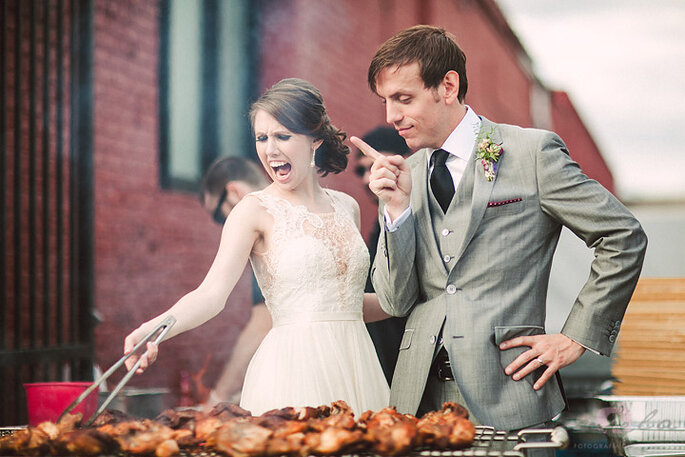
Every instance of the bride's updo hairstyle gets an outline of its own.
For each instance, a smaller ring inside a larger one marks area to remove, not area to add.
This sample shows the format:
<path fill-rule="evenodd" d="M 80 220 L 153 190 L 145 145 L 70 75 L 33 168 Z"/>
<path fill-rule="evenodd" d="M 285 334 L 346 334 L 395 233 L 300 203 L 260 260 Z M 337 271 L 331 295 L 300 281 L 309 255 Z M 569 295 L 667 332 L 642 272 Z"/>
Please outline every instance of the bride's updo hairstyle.
<path fill-rule="evenodd" d="M 307 135 L 317 140 L 324 140 L 315 153 L 315 164 L 319 173 L 325 176 L 329 173 L 338 173 L 344 171 L 347 165 L 349 147 L 344 144 L 346 133 L 331 124 L 325 108 L 322 96 L 318 89 L 308 82 L 297 78 L 288 78 L 280 81 L 267 90 L 257 101 L 253 103 L 250 112 L 250 120 L 253 130 L 255 117 L 258 111 L 264 111 L 271 115 L 281 124 L 293 133 Z"/>

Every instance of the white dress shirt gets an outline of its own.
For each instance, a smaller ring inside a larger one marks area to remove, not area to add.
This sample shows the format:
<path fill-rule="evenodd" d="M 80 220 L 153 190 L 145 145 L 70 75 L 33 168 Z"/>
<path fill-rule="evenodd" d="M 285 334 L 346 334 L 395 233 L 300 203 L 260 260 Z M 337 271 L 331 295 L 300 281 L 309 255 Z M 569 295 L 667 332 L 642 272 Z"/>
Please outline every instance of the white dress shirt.
<path fill-rule="evenodd" d="M 466 109 L 466 113 L 460 122 L 444 142 L 441 148 L 449 153 L 448 157 L 446 161 L 446 165 L 452 177 L 455 191 L 456 191 L 464 173 L 468 160 L 473 152 L 478 134 L 480 130 L 481 120 L 471 108 L 467 104 Z M 391 232 L 395 231 L 408 218 L 411 213 L 411 207 L 409 207 L 394 221 L 392 222 L 386 209 L 384 213 L 387 229 Z M 428 169 L 428 177 L 432 171 L 431 157 L 435 150 L 427 153 Z"/>

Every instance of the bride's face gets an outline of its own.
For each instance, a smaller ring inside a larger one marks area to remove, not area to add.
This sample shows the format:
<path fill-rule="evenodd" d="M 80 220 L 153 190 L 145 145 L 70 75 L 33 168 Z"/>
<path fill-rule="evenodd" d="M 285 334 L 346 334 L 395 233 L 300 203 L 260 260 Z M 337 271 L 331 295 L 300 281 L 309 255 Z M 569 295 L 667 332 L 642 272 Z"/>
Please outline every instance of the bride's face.
<path fill-rule="evenodd" d="M 273 181 L 289 188 L 294 188 L 305 179 L 316 175 L 316 170 L 311 165 L 312 156 L 315 148 L 321 144 L 320 140 L 316 141 L 310 136 L 291 132 L 266 111 L 260 110 L 255 114 L 254 125 L 256 148 L 260 161 Z"/>

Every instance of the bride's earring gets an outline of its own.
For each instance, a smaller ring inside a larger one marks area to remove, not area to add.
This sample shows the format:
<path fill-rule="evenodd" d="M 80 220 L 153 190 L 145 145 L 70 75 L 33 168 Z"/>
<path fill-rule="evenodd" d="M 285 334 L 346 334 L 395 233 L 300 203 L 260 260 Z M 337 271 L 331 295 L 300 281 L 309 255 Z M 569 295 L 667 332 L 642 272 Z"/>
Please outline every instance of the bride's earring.
<path fill-rule="evenodd" d="M 313 149 L 312 154 L 311 162 L 310 164 L 311 168 L 314 168 L 316 166 L 315 161 L 316 153 L 316 149 Z"/>

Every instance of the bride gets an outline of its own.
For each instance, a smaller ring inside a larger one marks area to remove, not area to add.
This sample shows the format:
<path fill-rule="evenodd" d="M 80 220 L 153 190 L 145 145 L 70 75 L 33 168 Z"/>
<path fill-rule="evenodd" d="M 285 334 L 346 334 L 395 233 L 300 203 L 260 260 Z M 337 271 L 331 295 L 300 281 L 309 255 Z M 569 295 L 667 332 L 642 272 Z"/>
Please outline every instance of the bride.
<path fill-rule="evenodd" d="M 141 339 L 169 314 L 177 319 L 166 339 L 200 325 L 221 312 L 249 257 L 273 320 L 273 326 L 250 362 L 245 378 L 240 405 L 257 415 L 269 410 L 289 406 L 317 406 L 339 400 L 347 401 L 357 416 L 367 410 L 378 410 L 388 405 L 389 390 L 364 323 L 389 317 L 381 310 L 375 295 L 363 293 L 369 262 L 369 254 L 359 232 L 359 206 L 353 198 L 343 193 L 321 187 L 318 175 L 342 172 L 346 167 L 349 148 L 343 144 L 346 135 L 330 123 L 319 91 L 307 81 L 292 78 L 283 80 L 271 87 L 252 106 L 250 116 L 258 157 L 273 182 L 263 190 L 248 195 L 232 210 L 224 226 L 217 254 L 203 282 L 165 312 L 143 324 L 126 337 L 123 351 L 128 354 Z M 156 357 L 157 347 L 150 343 L 138 371 L 143 372 Z M 126 362 L 129 370 L 138 358 L 132 355 Z"/>

